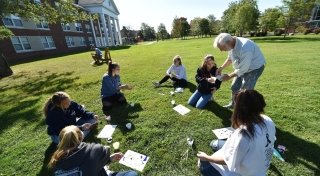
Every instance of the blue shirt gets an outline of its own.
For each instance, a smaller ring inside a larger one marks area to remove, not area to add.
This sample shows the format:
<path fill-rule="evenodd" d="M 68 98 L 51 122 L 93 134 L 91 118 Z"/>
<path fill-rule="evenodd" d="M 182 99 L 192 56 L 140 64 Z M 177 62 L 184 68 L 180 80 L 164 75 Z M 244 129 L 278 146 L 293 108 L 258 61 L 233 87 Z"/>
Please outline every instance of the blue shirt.
<path fill-rule="evenodd" d="M 236 38 L 235 48 L 230 51 L 229 52 L 229 59 L 231 59 L 233 64 L 233 67 L 237 76 L 242 76 L 242 75 L 251 71 L 259 68 L 264 65 L 266 64 L 265 59 L 259 47 L 252 41 L 248 39 L 240 37 Z"/>
<path fill-rule="evenodd" d="M 97 48 L 95 48 L 95 50 L 96 54 L 102 56 L 102 52 Z"/>
<path fill-rule="evenodd" d="M 114 95 L 121 92 L 119 86 L 121 86 L 120 77 L 119 75 L 113 76 L 115 77 L 108 75 L 107 73 L 105 74 L 104 74 L 102 82 L 101 95 L 102 98 L 107 97 L 113 96 Z"/>

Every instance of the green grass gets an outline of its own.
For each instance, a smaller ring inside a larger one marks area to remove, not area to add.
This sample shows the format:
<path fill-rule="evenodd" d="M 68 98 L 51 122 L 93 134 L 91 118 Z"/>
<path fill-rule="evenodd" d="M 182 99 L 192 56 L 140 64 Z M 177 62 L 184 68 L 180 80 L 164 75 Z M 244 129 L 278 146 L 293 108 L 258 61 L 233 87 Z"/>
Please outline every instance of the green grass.
<path fill-rule="evenodd" d="M 173 98 L 177 103 L 185 104 L 196 87 L 194 75 L 204 56 L 209 53 L 214 55 L 219 66 L 224 61 L 226 54 L 212 48 L 212 39 L 203 39 L 173 40 L 155 43 L 151 45 L 138 45 L 111 51 L 112 58 L 121 65 L 121 74 L 122 82 L 131 84 L 136 87 L 131 91 L 124 91 L 128 101 L 137 103 L 135 108 L 119 107 L 113 110 L 113 122 L 119 125 L 113 136 L 113 141 L 119 141 L 123 152 L 130 149 L 150 156 L 150 160 L 142 175 L 198 175 L 196 151 L 200 150 L 211 153 L 208 143 L 215 138 L 210 130 L 230 125 L 230 117 L 232 112 L 221 107 L 229 101 L 230 93 L 230 82 L 225 82 L 215 96 L 216 103 L 210 103 L 205 111 L 192 108 L 190 113 L 185 116 L 181 116 L 174 112 L 170 103 Z M 13 66 L 14 76 L 0 80 L 0 175 L 51 175 L 46 166 L 51 154 L 54 149 L 46 133 L 46 127 L 41 110 L 47 98 L 56 91 L 62 90 L 68 92 L 75 101 L 85 105 L 88 109 L 102 116 L 101 104 L 99 96 L 101 85 L 101 79 L 106 70 L 106 65 L 94 67 L 90 65 L 91 60 L 89 52 L 60 57 Z M 284 155 L 286 162 L 282 162 L 274 158 L 268 175 L 320 175 L 320 153 L 320 132 L 319 128 L 320 100 L 320 64 L 319 57 L 320 35 L 286 37 L 285 41 L 280 37 L 254 38 L 262 49 L 267 61 L 267 66 L 256 87 L 265 97 L 267 104 L 266 112 L 274 121 L 277 127 L 277 143 L 286 146 L 288 150 Z M 186 89 L 184 93 L 170 97 L 171 87 L 153 88 L 151 82 L 160 79 L 172 62 L 172 56 L 180 54 L 186 67 L 188 76 L 190 89 Z M 188 149 L 186 139 L 190 136 L 196 139 L 194 152 L 190 151 L 188 160 L 184 160 L 183 154 Z M 134 124 L 134 130 L 126 131 L 123 124 L 129 121 Z M 105 140 L 96 139 L 93 134 L 87 141 L 107 144 Z M 128 168 L 118 164 L 112 164 L 111 170 L 123 170 Z M 106 122 L 102 121 L 99 127 L 99 131 Z"/>

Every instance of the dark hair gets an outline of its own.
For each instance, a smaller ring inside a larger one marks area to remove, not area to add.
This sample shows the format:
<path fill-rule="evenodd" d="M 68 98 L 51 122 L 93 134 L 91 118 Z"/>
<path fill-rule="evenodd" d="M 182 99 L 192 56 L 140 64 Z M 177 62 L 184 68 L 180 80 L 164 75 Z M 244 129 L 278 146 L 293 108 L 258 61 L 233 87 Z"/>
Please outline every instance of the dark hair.
<path fill-rule="evenodd" d="M 115 63 L 111 63 L 113 62 L 111 60 L 108 65 L 108 75 L 111 76 L 112 76 L 112 70 L 118 67 L 120 67 L 119 64 Z"/>
<path fill-rule="evenodd" d="M 70 96 L 66 93 L 61 91 L 59 92 L 54 93 L 52 97 L 47 100 L 43 109 L 44 115 L 47 116 L 49 110 L 49 106 L 52 105 L 51 109 L 55 107 L 59 107 L 61 105 L 62 101 L 66 99 L 70 99 Z"/>
<path fill-rule="evenodd" d="M 260 124 L 264 125 L 263 119 L 260 114 L 264 112 L 264 108 L 266 105 L 265 101 L 263 97 L 260 93 L 255 90 L 242 90 L 237 94 L 236 98 L 235 107 L 234 111 L 232 115 L 232 126 L 233 128 L 237 128 L 242 125 L 246 126 L 246 130 L 243 132 L 249 132 L 248 136 L 251 137 L 249 138 L 254 137 L 255 132 L 254 125 L 255 124 Z"/>

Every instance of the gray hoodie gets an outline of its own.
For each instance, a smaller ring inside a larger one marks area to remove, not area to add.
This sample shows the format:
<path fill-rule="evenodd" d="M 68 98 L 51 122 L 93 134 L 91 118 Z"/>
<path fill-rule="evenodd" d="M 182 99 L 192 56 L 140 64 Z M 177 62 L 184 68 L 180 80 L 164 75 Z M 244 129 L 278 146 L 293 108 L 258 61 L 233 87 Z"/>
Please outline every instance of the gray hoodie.
<path fill-rule="evenodd" d="M 65 158 L 57 162 L 56 166 L 54 169 L 57 174 L 57 172 L 64 173 L 82 173 L 82 176 L 107 176 L 107 174 L 104 168 L 105 165 L 111 162 L 110 155 L 110 150 L 109 148 L 99 144 L 92 144 L 84 143 L 82 142 L 72 153 Z"/>

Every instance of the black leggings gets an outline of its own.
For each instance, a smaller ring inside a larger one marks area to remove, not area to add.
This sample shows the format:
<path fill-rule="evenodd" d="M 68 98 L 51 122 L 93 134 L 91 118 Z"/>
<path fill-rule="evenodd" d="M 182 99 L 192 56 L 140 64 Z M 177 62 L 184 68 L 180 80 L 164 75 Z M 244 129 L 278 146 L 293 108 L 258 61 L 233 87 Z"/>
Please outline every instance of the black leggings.
<path fill-rule="evenodd" d="M 169 79 L 171 79 L 173 81 L 173 85 L 175 88 L 178 87 L 184 88 L 187 87 L 187 81 L 184 79 L 178 79 L 174 77 L 171 78 L 171 77 L 167 75 L 158 83 L 161 84 L 165 82 Z"/>
<path fill-rule="evenodd" d="M 102 102 L 103 108 L 102 107 L 103 112 L 107 115 L 106 113 L 110 110 L 111 110 L 112 106 L 116 103 L 121 104 L 125 104 L 127 103 L 126 99 L 122 93 L 117 93 L 117 94 L 107 97 L 102 98 Z"/>

